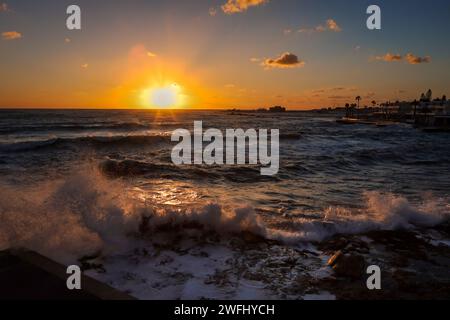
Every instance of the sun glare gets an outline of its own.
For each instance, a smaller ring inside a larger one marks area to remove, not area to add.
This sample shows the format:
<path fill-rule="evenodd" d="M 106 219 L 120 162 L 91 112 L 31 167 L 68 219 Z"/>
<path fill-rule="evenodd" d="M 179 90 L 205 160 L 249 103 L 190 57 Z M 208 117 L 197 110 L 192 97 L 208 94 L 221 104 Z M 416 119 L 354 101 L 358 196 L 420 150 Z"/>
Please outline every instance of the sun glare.
<path fill-rule="evenodd" d="M 145 107 L 156 108 L 171 108 L 182 107 L 185 99 L 180 86 L 176 83 L 172 83 L 172 84 L 164 86 L 150 88 L 145 90 L 142 95 L 143 103 Z"/>

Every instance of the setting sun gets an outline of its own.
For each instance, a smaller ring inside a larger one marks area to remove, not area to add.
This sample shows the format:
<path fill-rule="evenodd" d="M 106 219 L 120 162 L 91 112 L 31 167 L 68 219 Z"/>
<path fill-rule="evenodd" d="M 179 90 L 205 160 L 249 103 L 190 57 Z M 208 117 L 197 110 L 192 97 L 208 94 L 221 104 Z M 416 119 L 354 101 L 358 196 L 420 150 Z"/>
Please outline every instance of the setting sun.
<path fill-rule="evenodd" d="M 176 83 L 171 83 L 173 84 L 162 86 L 157 86 L 144 90 L 141 97 L 142 103 L 144 107 L 153 108 L 179 108 L 184 106 L 186 100 L 185 96 L 182 92 L 182 88 Z"/>

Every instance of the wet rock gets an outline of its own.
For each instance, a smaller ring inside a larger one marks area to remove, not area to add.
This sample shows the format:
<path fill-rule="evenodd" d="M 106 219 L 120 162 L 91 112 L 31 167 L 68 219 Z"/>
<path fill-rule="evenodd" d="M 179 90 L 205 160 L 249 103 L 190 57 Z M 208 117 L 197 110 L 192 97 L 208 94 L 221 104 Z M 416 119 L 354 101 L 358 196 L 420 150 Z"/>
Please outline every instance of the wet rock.
<path fill-rule="evenodd" d="M 332 267 L 336 275 L 340 277 L 347 277 L 351 278 L 356 279 L 360 278 L 363 274 L 366 263 L 364 257 L 360 255 L 354 254 L 345 254 L 341 251 L 337 251 L 328 261 L 328 265 Z"/>
<path fill-rule="evenodd" d="M 262 282 L 266 281 L 266 275 L 262 272 L 254 272 L 249 271 L 245 272 L 243 277 L 248 280 L 260 282 Z"/>
<path fill-rule="evenodd" d="M 327 264 L 332 267 L 336 264 L 337 260 L 339 260 L 343 254 L 344 253 L 340 250 L 338 251 L 329 259 Z"/>
<path fill-rule="evenodd" d="M 219 287 L 224 287 L 230 285 L 231 285 L 231 281 L 230 281 L 228 273 L 230 271 L 226 270 L 216 270 L 214 274 L 208 277 L 204 282 L 207 285 L 215 285 Z"/>
<path fill-rule="evenodd" d="M 242 235 L 242 239 L 248 244 L 258 244 L 266 242 L 267 240 L 263 237 L 254 233 L 246 231 L 243 231 L 241 235 Z"/>
<path fill-rule="evenodd" d="M 165 256 L 161 259 L 160 264 L 160 265 L 164 265 L 169 264 L 175 261 L 174 260 L 171 256 Z"/>
<path fill-rule="evenodd" d="M 337 236 L 323 243 L 320 243 L 318 247 L 319 247 L 319 250 L 326 252 L 333 252 L 340 249 L 344 248 L 349 244 L 350 240 L 350 239 L 341 236 Z"/>

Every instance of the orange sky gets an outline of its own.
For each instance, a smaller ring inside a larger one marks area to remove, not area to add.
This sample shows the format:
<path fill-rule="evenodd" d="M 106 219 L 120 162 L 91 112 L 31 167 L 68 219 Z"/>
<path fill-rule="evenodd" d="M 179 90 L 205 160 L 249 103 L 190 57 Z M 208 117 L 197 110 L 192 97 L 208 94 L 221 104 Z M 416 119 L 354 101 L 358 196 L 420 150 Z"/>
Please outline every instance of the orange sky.
<path fill-rule="evenodd" d="M 325 7 L 306 0 L 254 1 L 219 0 L 215 1 L 200 0 L 179 2 L 170 0 L 148 3 L 137 1 L 126 2 L 114 0 L 107 2 L 78 1 L 84 17 L 82 31 L 68 31 L 64 25 L 66 1 L 43 0 L 39 5 L 34 2 L 8 1 L 0 13 L 0 107 L 40 108 L 255 108 L 282 105 L 292 109 L 303 109 L 338 106 L 353 102 L 358 95 L 363 97 L 363 104 L 370 105 L 372 100 L 378 101 L 415 99 L 430 87 L 437 97 L 449 93 L 450 81 L 450 52 L 448 43 L 436 40 L 445 36 L 450 19 L 443 1 L 437 0 L 433 8 L 419 10 L 419 2 L 410 2 L 410 15 L 406 18 L 401 6 L 386 1 L 383 8 L 400 16 L 385 18 L 383 31 L 369 32 L 365 27 L 365 6 L 357 1 L 346 2 L 346 10 L 342 10 L 342 1 L 333 0 Z M 419 18 L 438 22 L 425 25 L 411 24 Z"/>

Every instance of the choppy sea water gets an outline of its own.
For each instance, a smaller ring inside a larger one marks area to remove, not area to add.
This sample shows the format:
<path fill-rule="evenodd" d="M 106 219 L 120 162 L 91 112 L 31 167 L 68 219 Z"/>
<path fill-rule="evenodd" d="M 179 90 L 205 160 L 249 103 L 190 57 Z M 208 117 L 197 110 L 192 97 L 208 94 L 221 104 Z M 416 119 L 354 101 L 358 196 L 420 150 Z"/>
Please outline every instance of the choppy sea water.
<path fill-rule="evenodd" d="M 11 247 L 28 247 L 66 263 L 72 263 L 85 256 L 94 256 L 92 275 L 140 298 L 264 298 L 279 297 L 274 289 L 251 277 L 221 276 L 234 268 L 242 268 L 244 275 L 257 266 L 259 259 L 286 258 L 294 248 L 309 247 L 338 233 L 360 233 L 372 230 L 392 230 L 437 225 L 448 216 L 450 209 L 450 140 L 448 134 L 426 134 L 402 123 L 382 128 L 364 125 L 337 125 L 335 116 L 301 112 L 276 114 L 254 113 L 233 114 L 223 111 L 77 111 L 51 110 L 45 111 L 1 110 L 0 118 L 0 249 Z M 280 129 L 280 172 L 274 177 L 260 176 L 259 166 L 174 166 L 169 155 L 176 143 L 169 141 L 172 131 L 179 128 L 192 129 L 195 120 L 202 120 L 204 128 Z M 278 242 L 254 253 L 245 246 L 249 235 Z M 292 276 L 280 275 L 280 279 L 289 282 Z M 313 270 L 320 276 L 321 270 Z"/>

